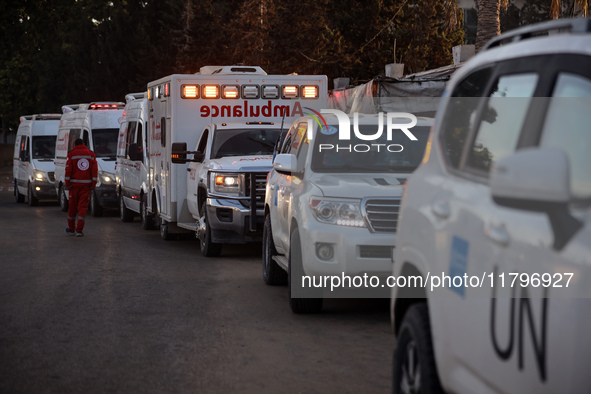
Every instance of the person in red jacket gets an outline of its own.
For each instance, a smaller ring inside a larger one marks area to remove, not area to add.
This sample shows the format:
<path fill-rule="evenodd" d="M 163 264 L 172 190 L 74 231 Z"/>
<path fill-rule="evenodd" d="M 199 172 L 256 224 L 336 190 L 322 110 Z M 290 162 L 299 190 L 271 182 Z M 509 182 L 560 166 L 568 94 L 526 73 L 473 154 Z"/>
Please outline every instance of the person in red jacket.
<path fill-rule="evenodd" d="M 68 153 L 65 169 L 65 186 L 69 193 L 68 227 L 66 229 L 66 233 L 70 235 L 83 236 L 86 212 L 88 207 L 90 194 L 95 187 L 97 182 L 98 172 L 96 158 L 95 154 L 86 147 L 82 139 L 77 139 L 74 144 L 74 148 Z"/>

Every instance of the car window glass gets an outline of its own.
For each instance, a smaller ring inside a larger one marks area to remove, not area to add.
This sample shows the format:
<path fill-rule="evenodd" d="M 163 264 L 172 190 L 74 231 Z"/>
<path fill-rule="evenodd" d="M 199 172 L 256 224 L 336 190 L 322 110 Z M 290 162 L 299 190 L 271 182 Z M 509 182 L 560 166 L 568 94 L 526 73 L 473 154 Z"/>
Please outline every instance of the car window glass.
<path fill-rule="evenodd" d="M 296 172 L 301 173 L 304 171 L 305 163 L 309 147 L 309 142 L 307 136 L 307 122 L 299 122 L 297 129 L 296 136 L 293 143 L 291 153 L 296 155 L 297 161 L 297 165 Z"/>
<path fill-rule="evenodd" d="M 197 151 L 201 152 L 201 153 L 205 154 L 205 149 L 206 151 L 208 137 L 209 131 L 208 129 L 205 129 L 202 136 L 200 141 L 198 145 Z"/>
<path fill-rule="evenodd" d="M 296 131 L 296 125 L 293 125 L 288 132 L 284 140 L 282 148 L 280 152 L 281 153 L 289 153 L 291 148 L 292 142 L 292 137 L 293 135 Z"/>
<path fill-rule="evenodd" d="M 443 139 L 443 150 L 448 163 L 453 167 L 458 168 L 467 134 L 474 119 L 480 99 L 483 95 L 492 71 L 492 68 L 484 68 L 473 73 L 460 82 L 451 94 L 443 121 L 441 134 Z"/>
<path fill-rule="evenodd" d="M 591 105 L 591 80 L 574 74 L 562 73 L 558 77 L 547 113 L 540 141 L 540 145 L 544 147 L 552 147 L 561 149 L 568 155 L 570 164 L 571 192 L 574 199 L 591 199 L 591 156 L 587 150 L 591 145 Z"/>
<path fill-rule="evenodd" d="M 538 81 L 538 75 L 534 73 L 501 76 L 494 87 L 487 103 L 480 118 L 480 124 L 474 141 L 468 155 L 468 167 L 488 172 L 492 163 L 497 160 L 510 154 L 515 150 L 527 111 Z"/>

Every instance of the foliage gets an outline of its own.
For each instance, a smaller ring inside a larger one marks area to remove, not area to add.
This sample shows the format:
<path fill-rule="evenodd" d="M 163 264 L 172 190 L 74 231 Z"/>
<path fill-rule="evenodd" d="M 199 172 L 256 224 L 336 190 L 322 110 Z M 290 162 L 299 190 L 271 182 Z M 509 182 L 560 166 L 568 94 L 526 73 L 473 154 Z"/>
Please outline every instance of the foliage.
<path fill-rule="evenodd" d="M 365 1 L 351 0 L 111 0 L 5 0 L 0 5 L 0 113 L 4 127 L 16 130 L 19 116 L 33 113 L 60 112 L 63 104 L 104 100 L 121 101 L 126 93 L 143 91 L 149 81 L 174 73 L 196 73 L 203 65 L 245 64 L 260 65 L 269 73 L 327 74 L 330 78 L 346 76 L 355 81 L 366 80 L 383 73 L 386 63 L 404 62 L 407 74 L 450 64 L 452 60 L 451 47 L 463 43 L 462 16 L 454 0 L 369 0 Z"/>

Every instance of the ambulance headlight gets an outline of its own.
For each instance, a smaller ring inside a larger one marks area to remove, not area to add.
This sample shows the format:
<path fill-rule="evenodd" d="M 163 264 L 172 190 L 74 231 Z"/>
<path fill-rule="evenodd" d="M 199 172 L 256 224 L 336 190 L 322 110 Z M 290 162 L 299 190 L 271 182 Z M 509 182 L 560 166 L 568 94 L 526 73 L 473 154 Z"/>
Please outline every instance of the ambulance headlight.
<path fill-rule="evenodd" d="M 115 182 L 115 177 L 113 174 L 106 172 L 101 172 L 103 171 L 99 172 L 99 177 L 101 184 L 111 184 Z"/>
<path fill-rule="evenodd" d="M 222 193 L 239 194 L 242 190 L 243 180 L 241 174 L 221 173 L 217 173 L 213 172 L 212 175 L 212 179 L 215 192 Z"/>
<path fill-rule="evenodd" d="M 46 175 L 44 172 L 36 170 L 34 173 L 35 182 L 36 181 L 42 181 L 46 180 Z"/>
<path fill-rule="evenodd" d="M 354 199 L 329 199 L 318 197 L 311 197 L 309 203 L 310 207 L 314 216 L 319 222 L 350 227 L 366 227 L 361 211 L 360 200 Z"/>

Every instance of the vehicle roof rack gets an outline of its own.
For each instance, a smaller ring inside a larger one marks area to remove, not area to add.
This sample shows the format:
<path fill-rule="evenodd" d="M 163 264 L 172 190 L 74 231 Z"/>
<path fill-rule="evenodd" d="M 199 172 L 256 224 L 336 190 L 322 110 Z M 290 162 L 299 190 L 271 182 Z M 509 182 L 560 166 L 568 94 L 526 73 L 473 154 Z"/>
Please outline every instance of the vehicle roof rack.
<path fill-rule="evenodd" d="M 145 97 L 145 93 L 147 92 L 140 92 L 136 93 L 130 93 L 125 96 L 126 103 L 128 103 L 135 100 L 142 99 Z"/>
<path fill-rule="evenodd" d="M 555 33 L 578 33 L 578 34 L 591 32 L 591 19 L 583 18 L 574 18 L 570 19 L 562 19 L 545 22 L 523 27 L 503 34 L 490 40 L 482 50 L 486 50 L 503 45 L 521 41 L 530 38 L 549 35 Z"/>
<path fill-rule="evenodd" d="M 36 114 L 34 115 L 25 115 L 20 117 L 20 121 L 22 122 L 26 120 L 60 120 L 61 118 L 61 114 Z"/>

